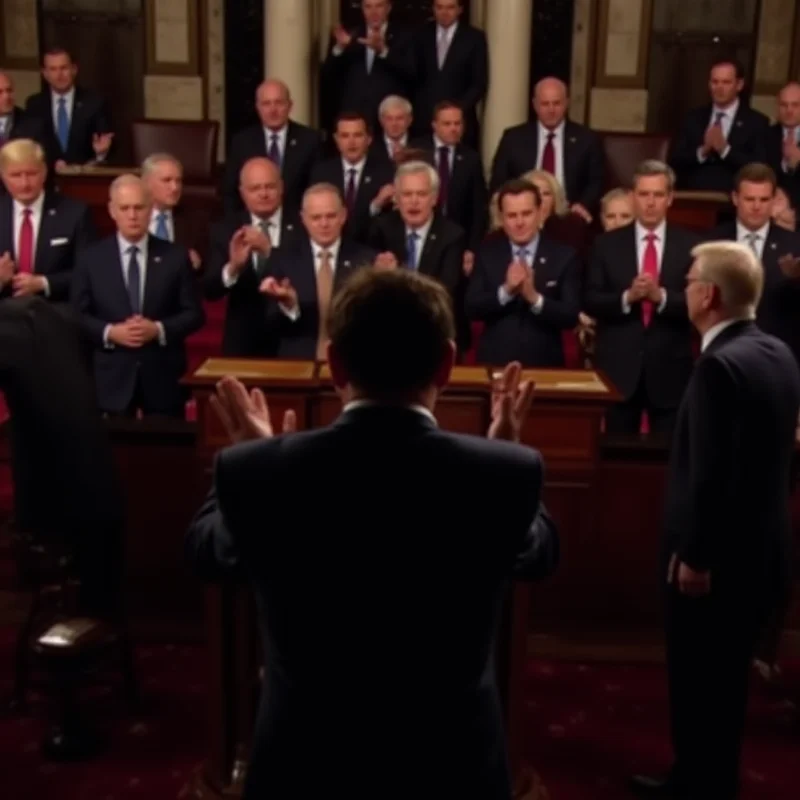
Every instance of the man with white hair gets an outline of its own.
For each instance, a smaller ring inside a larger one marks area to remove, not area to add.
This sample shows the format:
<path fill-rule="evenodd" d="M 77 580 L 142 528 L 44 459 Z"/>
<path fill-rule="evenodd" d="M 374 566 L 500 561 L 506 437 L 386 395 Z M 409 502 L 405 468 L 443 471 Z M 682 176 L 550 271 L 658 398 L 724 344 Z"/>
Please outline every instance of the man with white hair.
<path fill-rule="evenodd" d="M 790 473 L 800 401 L 800 373 L 791 351 L 783 342 L 761 331 L 753 321 L 763 285 L 763 270 L 752 248 L 739 242 L 717 241 L 695 246 L 685 291 L 689 317 L 702 338 L 702 351 L 679 409 L 672 449 L 664 523 L 663 579 L 666 590 L 666 637 L 669 696 L 674 762 L 666 781 L 636 776 L 632 785 L 640 796 L 730 799 L 738 797 L 740 748 L 747 701 L 750 666 L 759 632 L 790 584 Z"/>
<path fill-rule="evenodd" d="M 413 107 L 407 99 L 398 95 L 389 95 L 381 101 L 378 111 L 378 120 L 383 134 L 374 136 L 370 149 L 371 154 L 386 158 L 393 162 L 409 145 L 409 133 L 413 120 Z"/>

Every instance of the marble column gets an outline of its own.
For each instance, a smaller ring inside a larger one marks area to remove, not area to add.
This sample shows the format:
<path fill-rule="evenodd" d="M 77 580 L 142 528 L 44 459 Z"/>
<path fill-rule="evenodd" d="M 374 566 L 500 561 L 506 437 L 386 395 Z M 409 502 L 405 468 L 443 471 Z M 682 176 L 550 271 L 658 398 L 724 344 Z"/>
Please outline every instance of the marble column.
<path fill-rule="evenodd" d="M 503 2 L 490 2 L 486 4 L 484 23 L 488 45 L 490 64 L 490 76 L 489 89 L 485 103 L 482 131 L 482 151 L 485 165 L 489 168 L 497 146 L 504 129 L 527 120 L 530 100 L 529 74 L 533 0 L 503 0 Z"/>
<path fill-rule="evenodd" d="M 283 80 L 289 87 L 293 101 L 292 119 L 304 124 L 312 124 L 312 80 L 311 75 L 312 53 L 312 0 L 265 0 L 264 12 L 265 76 Z"/>
<path fill-rule="evenodd" d="M 477 28 L 481 29 L 485 29 L 486 7 L 486 0 L 472 0 L 470 7 L 470 24 Z"/>

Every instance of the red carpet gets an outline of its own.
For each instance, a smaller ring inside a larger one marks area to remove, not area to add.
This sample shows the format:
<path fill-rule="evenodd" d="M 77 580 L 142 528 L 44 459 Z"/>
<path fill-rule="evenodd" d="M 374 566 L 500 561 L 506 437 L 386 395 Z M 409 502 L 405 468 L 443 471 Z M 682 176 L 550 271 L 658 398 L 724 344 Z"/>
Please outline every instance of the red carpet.
<path fill-rule="evenodd" d="M 66 765 L 43 763 L 37 750 L 43 724 L 37 716 L 0 721 L 0 774 L 3 782 L 2 795 L 6 800 L 165 800 L 176 798 L 195 765 L 202 760 L 204 736 L 204 683 L 201 648 L 159 646 L 138 648 L 138 666 L 148 711 L 139 718 L 126 719 L 116 694 L 93 695 L 88 701 L 107 733 L 105 754 L 91 763 Z M 553 800 L 609 800 L 626 797 L 624 781 L 633 770 L 659 770 L 668 759 L 663 672 L 659 667 L 530 663 L 528 702 L 531 758 Z M 753 703 L 744 758 L 745 800 L 786 800 L 796 792 L 796 763 L 800 748 L 800 733 L 789 731 L 788 712 L 777 703 L 757 695 Z M 12 630 L 0 631 L 0 690 L 8 691 Z"/>

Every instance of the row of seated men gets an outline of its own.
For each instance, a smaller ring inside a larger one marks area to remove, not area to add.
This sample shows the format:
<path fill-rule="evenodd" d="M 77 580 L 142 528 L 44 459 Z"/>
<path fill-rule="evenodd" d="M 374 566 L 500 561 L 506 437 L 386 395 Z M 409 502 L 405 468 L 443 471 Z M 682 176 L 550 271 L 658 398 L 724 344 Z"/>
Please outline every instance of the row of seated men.
<path fill-rule="evenodd" d="M 597 238 L 586 266 L 570 242 L 559 241 L 557 200 L 563 202 L 556 180 L 542 171 L 537 182 L 516 179 L 503 185 L 496 200 L 497 228 L 479 244 L 469 259 L 466 232 L 441 213 L 439 173 L 425 160 L 400 164 L 392 180 L 395 209 L 380 211 L 364 230 L 348 229 L 348 204 L 338 187 L 323 180 L 306 189 L 299 218 L 285 206 L 279 168 L 268 158 L 250 159 L 240 173 L 240 195 L 246 210 L 214 225 L 207 257 L 171 242 L 178 238 L 180 164 L 170 156 L 155 157 L 146 165 L 144 183 L 129 175 L 112 185 L 110 207 L 119 235 L 85 249 L 89 214 L 78 202 L 43 190 L 46 171 L 38 145 L 22 139 L 8 144 L 0 152 L 3 180 L 10 194 L 0 207 L 0 282 L 6 294 L 42 293 L 54 300 L 73 298 L 93 347 L 100 408 L 113 413 L 150 412 L 181 414 L 182 396 L 178 383 L 185 365 L 183 340 L 203 323 L 198 288 L 210 299 L 228 297 L 223 350 L 227 356 L 318 358 L 331 294 L 351 270 L 366 266 L 417 269 L 440 280 L 450 293 L 459 322 L 459 350 L 469 349 L 470 320 L 484 324 L 476 349 L 479 363 L 502 364 L 515 359 L 530 367 L 558 367 L 564 364 L 563 333 L 574 328 L 582 311 L 596 321 L 596 366 L 606 371 L 626 399 L 608 415 L 609 431 L 637 431 L 642 411 L 647 410 L 652 430 L 669 430 L 692 365 L 692 340 L 682 292 L 696 236 L 665 222 L 675 181 L 669 166 L 647 161 L 638 168 L 632 192 L 607 199 L 607 216 L 625 218 L 625 203 L 630 203 L 634 222 Z M 740 170 L 733 195 L 737 221 L 710 235 L 749 242 L 762 259 L 767 283 L 759 311 L 760 323 L 800 352 L 798 258 L 800 243 L 796 234 L 772 222 L 777 180 L 768 165 L 750 164 Z"/>

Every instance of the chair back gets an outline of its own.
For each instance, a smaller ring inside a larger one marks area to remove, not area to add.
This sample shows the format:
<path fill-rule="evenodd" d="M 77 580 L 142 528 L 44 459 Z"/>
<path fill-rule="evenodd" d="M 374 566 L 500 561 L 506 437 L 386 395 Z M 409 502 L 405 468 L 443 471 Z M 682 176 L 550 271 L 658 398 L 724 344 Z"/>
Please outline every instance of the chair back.
<path fill-rule="evenodd" d="M 185 182 L 211 182 L 215 180 L 217 169 L 217 149 L 219 133 L 219 123 L 213 120 L 193 121 L 183 121 L 156 119 L 141 119 L 133 122 L 132 131 L 134 160 L 139 164 L 154 153 L 169 153 L 181 161 Z"/>

